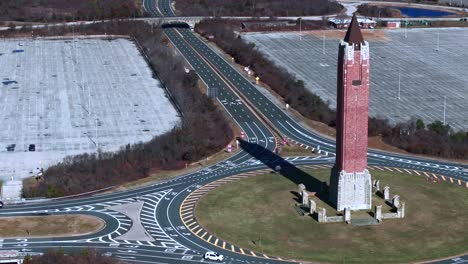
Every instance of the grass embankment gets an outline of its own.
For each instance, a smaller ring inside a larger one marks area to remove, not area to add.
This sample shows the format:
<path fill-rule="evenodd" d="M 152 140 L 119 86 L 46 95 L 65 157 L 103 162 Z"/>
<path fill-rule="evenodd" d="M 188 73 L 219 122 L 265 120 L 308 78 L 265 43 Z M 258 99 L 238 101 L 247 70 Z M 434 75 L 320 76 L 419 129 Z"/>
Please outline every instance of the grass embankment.
<path fill-rule="evenodd" d="M 402 201 L 406 201 L 406 219 L 386 220 L 378 226 L 356 227 L 342 223 L 330 224 L 321 224 L 309 217 L 299 216 L 293 206 L 297 198 L 295 194 L 298 182 L 310 183 L 307 190 L 311 191 L 314 177 L 322 182 L 328 179 L 329 170 L 306 171 L 310 176 L 295 173 L 288 177 L 277 174 L 265 174 L 228 184 L 207 194 L 197 206 L 196 215 L 201 224 L 216 235 L 234 244 L 256 251 L 283 257 L 311 261 L 342 263 L 403 263 L 441 258 L 455 255 L 468 251 L 468 233 L 465 222 L 468 217 L 468 189 L 448 183 L 432 183 L 419 176 L 377 171 L 372 171 L 373 179 L 380 179 L 382 187 L 388 184 L 391 188 L 391 196 L 399 193 Z"/>
<path fill-rule="evenodd" d="M 0 218 L 0 238 L 19 238 L 42 237 L 57 237 L 74 236 L 94 233 L 102 229 L 105 225 L 104 221 L 96 217 L 85 215 L 56 215 L 52 216 L 42 216 L 20 217 L 4 217 Z"/>

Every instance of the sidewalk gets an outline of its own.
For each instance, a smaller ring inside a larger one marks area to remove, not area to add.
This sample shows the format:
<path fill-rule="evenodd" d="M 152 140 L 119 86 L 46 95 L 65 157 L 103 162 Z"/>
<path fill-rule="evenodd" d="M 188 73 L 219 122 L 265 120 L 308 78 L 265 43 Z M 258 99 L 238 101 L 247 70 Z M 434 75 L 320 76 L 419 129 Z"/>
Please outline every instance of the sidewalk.
<path fill-rule="evenodd" d="M 20 200 L 22 195 L 22 181 L 15 180 L 11 181 L 11 180 L 3 183 L 1 193 L 1 200 L 6 203 Z"/>

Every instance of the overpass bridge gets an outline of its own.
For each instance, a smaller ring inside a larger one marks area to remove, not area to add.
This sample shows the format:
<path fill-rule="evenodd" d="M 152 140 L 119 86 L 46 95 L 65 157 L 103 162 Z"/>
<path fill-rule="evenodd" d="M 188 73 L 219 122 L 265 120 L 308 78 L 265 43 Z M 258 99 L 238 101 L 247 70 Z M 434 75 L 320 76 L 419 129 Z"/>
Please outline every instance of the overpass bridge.
<path fill-rule="evenodd" d="M 153 25 L 157 25 L 172 24 L 178 24 L 185 23 L 189 25 L 191 29 L 194 29 L 195 25 L 196 24 L 205 19 L 213 18 L 211 17 L 206 17 L 201 16 L 197 17 L 160 17 L 142 18 L 137 20 L 144 20 L 144 21 Z"/>

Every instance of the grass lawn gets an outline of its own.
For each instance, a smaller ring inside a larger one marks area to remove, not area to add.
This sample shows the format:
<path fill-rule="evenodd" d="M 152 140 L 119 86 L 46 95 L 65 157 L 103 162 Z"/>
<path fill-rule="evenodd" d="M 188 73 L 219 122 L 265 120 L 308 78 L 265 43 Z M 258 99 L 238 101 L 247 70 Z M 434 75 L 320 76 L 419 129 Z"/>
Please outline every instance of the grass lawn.
<path fill-rule="evenodd" d="M 442 258 L 468 252 L 468 189 L 450 183 L 433 183 L 420 176 L 378 171 L 371 171 L 372 179 L 380 179 L 382 189 L 386 184 L 391 187 L 391 198 L 395 194 L 399 194 L 402 201 L 406 201 L 406 218 L 402 219 L 385 220 L 381 225 L 358 227 L 341 223 L 327 224 L 320 224 L 308 216 L 300 216 L 295 210 L 297 183 L 305 182 L 309 191 L 316 191 L 316 180 L 327 181 L 330 170 L 320 170 L 304 171 L 297 170 L 292 173 L 278 174 L 265 174 L 224 185 L 204 196 L 197 206 L 196 217 L 205 228 L 226 241 L 254 251 L 294 259 L 310 261 L 341 263 L 403 263 Z M 376 201 L 383 205 L 383 200 L 374 199 L 374 206 Z M 317 206 L 325 206 L 322 202 Z"/>
<path fill-rule="evenodd" d="M 106 226 L 104 221 L 96 217 L 85 215 L 59 215 L 55 216 L 43 216 L 21 217 L 0 217 L 0 238 L 12 238 L 49 237 L 56 237 L 73 236 L 97 232 Z"/>

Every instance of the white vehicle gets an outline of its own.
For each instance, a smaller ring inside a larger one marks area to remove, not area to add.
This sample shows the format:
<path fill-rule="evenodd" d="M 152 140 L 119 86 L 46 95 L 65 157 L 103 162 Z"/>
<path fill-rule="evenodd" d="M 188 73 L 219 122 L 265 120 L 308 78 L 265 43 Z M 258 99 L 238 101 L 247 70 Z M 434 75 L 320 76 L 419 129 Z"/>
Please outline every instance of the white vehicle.
<path fill-rule="evenodd" d="M 18 43 L 19 46 L 24 46 L 24 43 L 20 43 L 22 42 Z"/>
<path fill-rule="evenodd" d="M 205 253 L 204 258 L 205 259 L 207 260 L 222 261 L 224 260 L 224 256 L 212 251 L 209 251 Z"/>
<path fill-rule="evenodd" d="M 0 203 L 0 209 L 3 208 L 4 204 L 1 200 Z"/>

